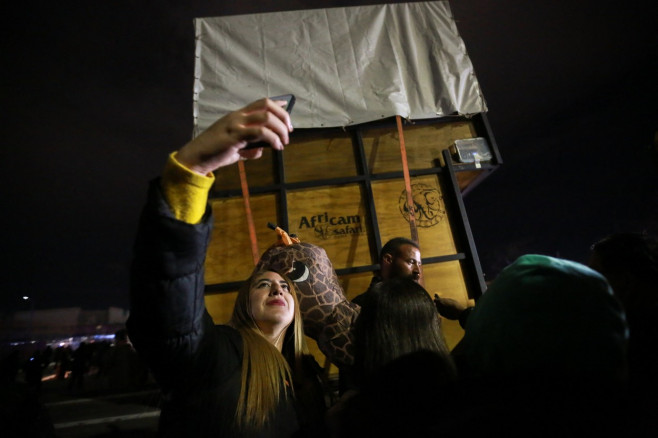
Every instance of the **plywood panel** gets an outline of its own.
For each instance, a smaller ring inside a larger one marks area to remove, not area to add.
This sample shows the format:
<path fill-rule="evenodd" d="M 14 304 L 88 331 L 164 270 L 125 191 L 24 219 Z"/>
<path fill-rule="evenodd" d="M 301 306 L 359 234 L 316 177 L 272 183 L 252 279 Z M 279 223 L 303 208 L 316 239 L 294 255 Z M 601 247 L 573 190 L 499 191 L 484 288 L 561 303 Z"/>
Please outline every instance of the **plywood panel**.
<path fill-rule="evenodd" d="M 272 157 L 273 151 L 269 148 L 264 148 L 263 153 L 260 159 L 244 161 L 246 177 L 249 187 L 269 185 L 274 183 L 274 174 Z M 216 190 L 239 190 L 241 187 L 238 167 L 238 163 L 233 164 L 222 168 L 215 172 L 215 176 L 216 180 L 213 188 Z"/>
<path fill-rule="evenodd" d="M 451 298 L 466 306 L 469 304 L 469 300 L 462 270 L 461 265 L 459 261 L 446 262 L 423 265 L 423 271 L 424 287 L 433 299 L 434 294 L 438 294 L 442 297 Z M 451 349 L 462 339 L 464 333 L 457 321 L 450 321 L 442 318 L 442 327 L 447 343 Z"/>
<path fill-rule="evenodd" d="M 450 147 L 456 139 L 471 138 L 476 136 L 476 132 L 472 122 L 459 122 L 435 124 L 429 125 L 405 125 L 403 129 L 409 169 L 419 169 L 436 167 L 435 159 L 440 159 L 442 150 Z M 366 130 L 363 135 L 363 142 L 370 173 L 379 173 L 397 171 L 402 171 L 399 136 L 395 126 L 388 128 L 382 128 Z"/>
<path fill-rule="evenodd" d="M 423 257 L 430 257 L 455 254 L 456 249 L 446 210 L 440 185 L 437 176 L 426 176 L 422 177 L 412 178 L 411 182 L 414 202 L 416 206 L 416 222 L 421 250 Z M 376 211 L 382 244 L 394 237 L 411 237 L 405 185 L 403 178 L 376 182 L 372 185 Z"/>
<path fill-rule="evenodd" d="M 366 272 L 362 273 L 340 275 L 339 279 L 348 300 L 353 300 L 357 296 L 366 291 L 369 287 L 373 276 L 373 272 Z"/>
<path fill-rule="evenodd" d="M 244 201 L 240 196 L 235 198 L 217 199 L 211 201 L 215 221 L 211 240 L 207 253 L 206 266 L 206 284 L 213 284 L 245 280 L 250 274 L 254 267 L 247 221 L 244 208 Z M 276 234 L 266 226 L 268 222 L 277 223 L 276 194 L 250 196 L 250 201 L 259 249 L 259 254 L 276 241 Z"/>
<path fill-rule="evenodd" d="M 424 286 L 433 297 L 435 294 L 456 300 L 465 306 L 469 300 L 461 266 L 459 261 L 450 261 L 446 262 L 429 264 L 423 266 L 423 270 Z"/>
<path fill-rule="evenodd" d="M 215 324 L 227 324 L 231 317 L 235 301 L 237 296 L 237 292 L 225 292 L 227 293 L 211 294 L 205 294 L 205 301 L 206 307 Z"/>
<path fill-rule="evenodd" d="M 302 241 L 311 243 L 323 247 L 333 264 L 335 269 L 371 264 L 368 239 L 368 227 L 362 189 L 357 183 L 348 185 L 316 188 L 289 191 L 287 195 L 289 223 L 289 231 L 297 235 Z"/>
<path fill-rule="evenodd" d="M 461 327 L 458 321 L 450 320 L 442 318 L 441 322 L 441 326 L 447 346 L 451 350 L 460 342 L 464 335 L 464 331 Z"/>
<path fill-rule="evenodd" d="M 354 156 L 354 150 L 351 139 L 346 133 L 332 136 L 327 135 L 305 136 L 301 139 L 292 140 L 283 152 L 286 182 L 296 182 L 352 176 L 356 176 L 356 166 Z"/>

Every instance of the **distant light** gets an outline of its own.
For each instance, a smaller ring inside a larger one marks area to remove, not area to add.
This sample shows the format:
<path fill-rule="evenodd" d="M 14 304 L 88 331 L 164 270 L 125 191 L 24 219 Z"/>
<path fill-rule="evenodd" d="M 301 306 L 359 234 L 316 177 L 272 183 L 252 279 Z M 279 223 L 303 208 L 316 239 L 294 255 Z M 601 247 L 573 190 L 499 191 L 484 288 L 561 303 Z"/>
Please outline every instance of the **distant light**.
<path fill-rule="evenodd" d="M 22 298 L 23 300 L 27 300 L 30 298 L 27 296 L 23 296 Z"/>

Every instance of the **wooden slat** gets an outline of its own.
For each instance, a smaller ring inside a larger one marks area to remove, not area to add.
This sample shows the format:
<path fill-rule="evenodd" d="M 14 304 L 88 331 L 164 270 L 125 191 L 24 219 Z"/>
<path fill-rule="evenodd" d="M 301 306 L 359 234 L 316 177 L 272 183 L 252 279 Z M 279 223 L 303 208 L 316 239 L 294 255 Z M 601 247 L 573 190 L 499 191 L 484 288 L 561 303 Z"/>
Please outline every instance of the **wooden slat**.
<path fill-rule="evenodd" d="M 215 222 L 206 258 L 206 284 L 212 284 L 245 280 L 250 274 L 254 266 L 250 249 L 251 245 L 248 231 L 245 220 L 243 201 L 241 197 L 224 199 L 216 199 L 211 201 Z M 266 226 L 268 222 L 276 222 L 277 214 L 276 195 L 272 194 L 251 196 L 250 200 L 254 221 L 254 226 L 257 238 L 264 249 L 276 241 L 276 234 Z"/>
<path fill-rule="evenodd" d="M 407 156 L 410 169 L 421 169 L 435 167 L 435 160 L 441 159 L 441 151 L 450 147 L 456 139 L 469 138 L 477 136 L 472 122 L 456 122 L 433 125 L 404 125 L 404 132 L 405 144 L 407 151 Z M 382 173 L 398 171 L 402 171 L 399 142 L 396 127 L 365 130 L 362 137 L 367 161 L 371 173 Z"/>

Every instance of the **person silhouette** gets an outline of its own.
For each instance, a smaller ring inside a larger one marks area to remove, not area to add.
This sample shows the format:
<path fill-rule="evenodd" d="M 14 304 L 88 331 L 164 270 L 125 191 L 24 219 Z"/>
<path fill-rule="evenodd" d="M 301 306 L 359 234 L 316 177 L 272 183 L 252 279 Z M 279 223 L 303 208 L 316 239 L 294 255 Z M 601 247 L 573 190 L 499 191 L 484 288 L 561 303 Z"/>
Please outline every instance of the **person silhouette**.
<path fill-rule="evenodd" d="M 461 393 L 471 406 L 470 433 L 517 434 L 556 434 L 564 436 L 609 432 L 622 432 L 626 426 L 628 369 L 627 358 L 628 327 L 622 307 L 603 276 L 582 264 L 541 255 L 524 255 L 503 270 L 476 304 L 467 320 L 464 337 L 452 351 L 460 373 Z"/>

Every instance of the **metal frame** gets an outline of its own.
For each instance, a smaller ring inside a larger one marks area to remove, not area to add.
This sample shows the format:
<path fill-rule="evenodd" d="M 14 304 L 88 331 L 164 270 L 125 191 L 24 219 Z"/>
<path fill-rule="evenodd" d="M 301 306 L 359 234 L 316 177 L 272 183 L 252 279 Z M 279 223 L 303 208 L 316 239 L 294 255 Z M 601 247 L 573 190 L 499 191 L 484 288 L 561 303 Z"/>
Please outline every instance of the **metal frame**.
<path fill-rule="evenodd" d="M 453 261 L 460 261 L 469 297 L 477 300 L 486 290 L 486 285 L 464 204 L 463 197 L 500 165 L 502 161 L 486 115 L 479 114 L 470 119 L 478 135 L 487 138 L 493 154 L 493 160 L 478 167 L 473 164 L 454 164 L 448 150 L 443 150 L 444 166 L 437 161 L 434 167 L 421 169 L 408 169 L 411 177 L 430 175 L 437 175 L 445 190 L 443 198 L 450 210 L 449 218 L 458 253 L 443 256 L 423 258 L 423 265 Z M 249 187 L 249 194 L 278 193 L 278 224 L 281 228 L 289 229 L 289 221 L 287 205 L 287 190 L 333 185 L 362 184 L 364 191 L 367 219 L 372 235 L 369 239 L 371 259 L 377 261 L 382 245 L 375 208 L 371 182 L 404 177 L 402 171 L 371 174 L 368 169 L 362 137 L 362 132 L 369 129 L 395 126 L 395 119 L 390 119 L 344 128 L 351 136 L 356 164 L 357 174 L 351 177 L 330 178 L 291 183 L 285 183 L 284 153 L 276 151 L 272 153 L 274 184 L 254 187 Z M 236 290 L 242 282 L 228 282 L 207 285 L 205 289 L 206 293 L 222 293 Z M 461 192 L 457 179 L 457 172 L 477 170 L 482 173 Z M 375 264 L 336 269 L 338 275 L 377 271 L 379 264 Z M 452 116 L 443 118 L 414 121 L 413 124 L 433 124 L 469 120 L 464 117 Z M 212 198 L 223 198 L 243 195 L 240 189 L 212 191 Z M 302 136 L 326 132 L 337 131 L 341 128 L 320 128 L 305 130 L 297 134 Z"/>

